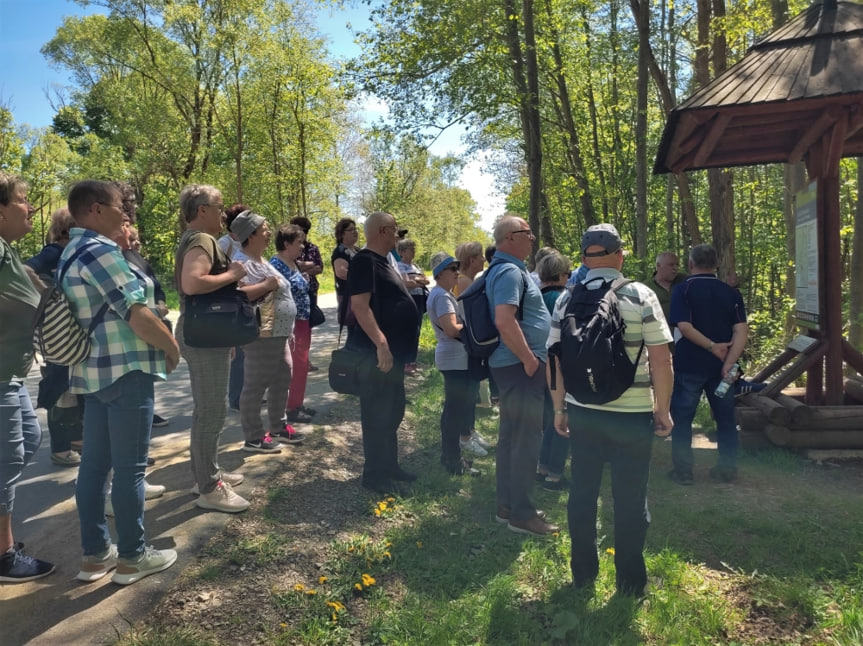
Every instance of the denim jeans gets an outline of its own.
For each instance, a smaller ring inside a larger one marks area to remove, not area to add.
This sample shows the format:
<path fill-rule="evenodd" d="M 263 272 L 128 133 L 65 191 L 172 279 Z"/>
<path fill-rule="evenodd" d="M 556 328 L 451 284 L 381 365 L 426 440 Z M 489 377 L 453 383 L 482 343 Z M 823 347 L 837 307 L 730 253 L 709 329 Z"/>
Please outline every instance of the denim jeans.
<path fill-rule="evenodd" d="M 444 398 L 443 409 L 440 420 L 441 436 L 441 460 L 447 464 L 452 465 L 457 464 L 461 456 L 459 441 L 460 437 L 470 435 L 475 423 L 475 409 L 478 392 L 479 382 L 471 378 L 469 372 L 465 370 L 441 370 L 444 380 Z"/>
<path fill-rule="evenodd" d="M 546 389 L 543 413 L 543 431 L 538 466 L 550 476 L 560 477 L 564 474 L 566 460 L 569 450 L 570 440 L 557 433 L 554 427 L 554 409 L 550 394 Z"/>
<path fill-rule="evenodd" d="M 134 371 L 126 374 L 109 386 L 98 392 L 85 395 L 84 426 L 84 447 L 76 488 L 76 497 L 84 555 L 95 555 L 105 551 L 111 542 L 104 511 L 105 503 L 104 485 L 109 469 L 114 468 L 112 495 L 119 555 L 124 558 L 135 558 L 144 552 L 145 545 L 144 524 L 144 477 L 147 461 L 154 404 L 154 376 L 138 371 Z"/>
<path fill-rule="evenodd" d="M 496 490 L 498 506 L 510 509 L 510 518 L 519 521 L 529 520 L 537 515 L 531 495 L 534 484 L 542 433 L 543 398 L 546 390 L 545 363 L 541 361 L 539 367 L 532 377 L 527 376 L 521 363 L 500 367 L 491 367 L 491 373 L 499 388 L 500 398 L 499 436 L 496 451 Z"/>
<path fill-rule="evenodd" d="M 671 402 L 671 414 L 674 424 L 672 432 L 672 458 L 675 470 L 682 473 L 692 473 L 694 460 L 692 448 L 692 422 L 703 391 L 706 395 L 714 416 L 717 429 L 718 453 L 718 466 L 732 470 L 736 469 L 737 461 L 738 436 L 735 418 L 735 401 L 732 388 L 721 398 L 716 397 L 714 392 L 721 379 L 719 374 L 709 377 L 701 375 L 677 372 L 674 376 L 674 384 Z"/>
<path fill-rule="evenodd" d="M 15 484 L 20 477 L 23 469 L 29 462 L 40 446 L 42 435 L 42 431 L 23 380 L 14 379 L 8 382 L 0 382 L 0 515 L 12 513 L 15 494 Z"/>
<path fill-rule="evenodd" d="M 618 591 L 627 594 L 640 594 L 647 582 L 643 551 L 647 530 L 650 522 L 646 494 L 653 440 L 653 416 L 651 412 L 635 413 L 611 412 L 571 405 L 567 409 L 572 446 L 571 485 L 568 507 L 568 521 L 571 540 L 571 568 L 575 587 L 590 586 L 597 577 L 599 569 L 596 540 L 597 503 L 605 461 L 610 463 L 614 512 L 614 537 L 616 581 Z"/>

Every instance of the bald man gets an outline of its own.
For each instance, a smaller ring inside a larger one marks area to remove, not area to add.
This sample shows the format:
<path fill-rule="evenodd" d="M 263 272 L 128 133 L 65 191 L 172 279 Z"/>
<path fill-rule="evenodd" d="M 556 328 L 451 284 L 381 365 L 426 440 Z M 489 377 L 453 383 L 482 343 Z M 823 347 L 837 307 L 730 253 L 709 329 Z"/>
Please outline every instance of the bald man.
<path fill-rule="evenodd" d="M 393 215 L 385 212 L 376 212 L 369 214 L 364 225 L 367 246 L 353 257 L 345 291 L 358 324 L 349 328 L 346 346 L 367 354 L 370 362 L 376 365 L 367 388 L 360 398 L 362 434 L 365 459 L 362 480 L 363 486 L 378 493 L 406 493 L 397 482 L 415 480 L 416 476 L 403 470 L 398 463 L 397 431 L 405 412 L 405 392 L 404 385 L 405 363 L 417 343 L 419 312 L 401 276 L 389 263 L 387 256 L 395 247 L 398 237 L 398 227 Z"/>
<path fill-rule="evenodd" d="M 670 313 L 671 299 L 671 294 L 674 287 L 682 282 L 687 278 L 687 274 L 679 271 L 679 259 L 675 254 L 669 251 L 664 251 L 657 255 L 655 263 L 655 270 L 651 278 L 644 283 L 655 292 L 667 322 Z"/>

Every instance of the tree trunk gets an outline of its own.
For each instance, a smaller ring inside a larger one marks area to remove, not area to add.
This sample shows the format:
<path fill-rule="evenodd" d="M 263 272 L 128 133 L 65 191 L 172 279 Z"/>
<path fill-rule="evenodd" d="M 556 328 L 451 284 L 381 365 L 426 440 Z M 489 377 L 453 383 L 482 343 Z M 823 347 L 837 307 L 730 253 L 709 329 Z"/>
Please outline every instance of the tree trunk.
<path fill-rule="evenodd" d="M 849 338 L 851 345 L 859 350 L 863 345 L 863 199 L 861 199 L 861 191 L 863 191 L 863 158 L 857 158 L 857 184 L 858 196 L 855 207 L 851 264 L 849 317 L 850 315 Z"/>
<path fill-rule="evenodd" d="M 637 81 L 637 109 L 635 134 L 636 140 L 636 216 L 635 256 L 640 259 L 645 259 L 647 252 L 647 149 L 648 66 L 650 55 L 649 5 L 647 0 L 642 0 L 639 4 L 638 26 L 639 42 Z"/>
<path fill-rule="evenodd" d="M 554 81 L 558 91 L 559 112 L 564 129 L 563 134 L 566 145 L 567 153 L 566 157 L 570 167 L 570 174 L 575 181 L 579 191 L 579 200 L 582 214 L 585 222 L 596 222 L 596 218 L 590 186 L 588 182 L 581 151 L 581 146 L 571 104 L 569 91 L 564 72 L 563 58 L 559 43 L 559 34 L 554 24 L 550 1 L 546 0 L 545 5 L 549 17 L 550 31 L 552 38 L 552 51 L 555 65 L 554 74 Z"/>
<path fill-rule="evenodd" d="M 534 242 L 534 253 L 538 247 L 539 240 L 546 242 L 549 238 L 553 241 L 549 219 L 541 214 L 543 204 L 541 132 L 539 114 L 539 103 L 538 70 L 535 37 L 533 22 L 533 0 L 523 0 L 522 17 L 524 23 L 526 58 L 523 51 L 517 18 L 518 12 L 514 0 L 503 0 L 505 26 L 504 35 L 509 52 L 514 84 L 519 102 L 519 111 L 524 143 L 524 152 L 530 185 L 528 222 L 533 230 L 539 233 L 538 239 Z"/>

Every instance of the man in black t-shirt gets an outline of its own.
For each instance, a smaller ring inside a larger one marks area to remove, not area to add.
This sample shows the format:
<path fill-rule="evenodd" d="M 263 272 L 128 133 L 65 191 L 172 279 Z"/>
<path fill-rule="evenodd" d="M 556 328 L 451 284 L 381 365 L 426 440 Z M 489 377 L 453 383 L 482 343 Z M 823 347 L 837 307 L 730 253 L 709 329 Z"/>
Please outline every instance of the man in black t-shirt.
<path fill-rule="evenodd" d="M 418 311 L 400 276 L 387 261 L 387 254 L 395 247 L 398 228 L 393 215 L 383 212 L 369 214 L 364 226 L 367 245 L 352 260 L 347 282 L 347 293 L 357 324 L 349 328 L 347 345 L 373 356 L 377 367 L 364 393 L 360 397 L 362 430 L 365 459 L 362 481 L 363 486 L 379 493 L 389 493 L 400 489 L 393 481 L 414 481 L 416 476 L 405 471 L 398 465 L 397 431 L 405 411 L 404 364 L 417 340 Z"/>

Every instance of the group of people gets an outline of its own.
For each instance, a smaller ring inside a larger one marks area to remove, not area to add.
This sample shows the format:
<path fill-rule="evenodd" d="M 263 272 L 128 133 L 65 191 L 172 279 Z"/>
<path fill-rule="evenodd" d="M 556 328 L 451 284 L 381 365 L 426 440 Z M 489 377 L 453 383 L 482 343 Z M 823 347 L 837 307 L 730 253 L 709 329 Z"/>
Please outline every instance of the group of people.
<path fill-rule="evenodd" d="M 617 587 L 622 594 L 642 595 L 648 580 L 642 552 L 649 523 L 646 493 L 653 438 L 672 435 L 674 469 L 670 477 L 683 484 L 692 484 L 691 424 L 702 391 L 707 393 L 719 428 L 719 461 L 710 476 L 727 483 L 736 477 L 736 430 L 733 417 L 733 394 L 720 398 L 712 392 L 740 356 L 748 334 L 742 298 L 736 290 L 716 278 L 717 256 L 710 245 L 694 246 L 689 257 L 690 276 L 678 273 L 674 254 L 660 254 L 652 287 L 636 281 L 625 283 L 616 293 L 625 327 L 625 353 L 635 365 L 635 377 L 620 397 L 601 405 L 578 402 L 553 375 L 567 359 L 548 354 L 559 340 L 571 293 L 565 286 L 581 283 L 589 290 L 620 278 L 625 254 L 622 238 L 611 224 L 592 225 L 581 238 L 581 265 L 573 272 L 569 260 L 555 250 L 545 250 L 532 277 L 525 266 L 535 236 L 525 219 L 507 214 L 495 224 L 493 252 L 485 283 L 489 305 L 501 342 L 487 363 L 499 397 L 500 417 L 496 453 L 496 519 L 513 531 L 542 537 L 558 530 L 532 502 L 532 489 L 539 478 L 551 491 L 563 488 L 562 474 L 568 448 L 572 454 L 568 522 L 572 545 L 571 567 L 575 588 L 590 589 L 598 574 L 595 518 L 604 463 L 611 464 L 615 515 L 615 556 Z M 397 243 L 398 227 L 392 214 L 376 213 L 366 221 L 367 247 L 353 257 L 343 293 L 355 315 L 356 324 L 349 328 L 348 345 L 368 355 L 378 370 L 374 385 L 360 397 L 365 455 L 363 485 L 380 492 L 401 491 L 400 482 L 416 479 L 398 465 L 396 431 L 404 413 L 404 370 L 419 314 L 402 279 L 388 265 L 386 255 Z M 441 463 L 451 474 L 479 474 L 471 463 L 460 452 L 472 432 L 478 384 L 482 376 L 458 339 L 464 323 L 456 298 L 483 268 L 482 247 L 477 243 L 461 244 L 455 257 L 441 251 L 430 261 L 435 285 L 428 297 L 427 310 L 436 338 L 435 361 L 444 378 L 444 404 L 441 419 Z M 674 353 L 673 327 L 678 338 Z"/>
<path fill-rule="evenodd" d="M 641 594 L 647 581 L 642 552 L 649 520 L 645 499 L 653 435 L 672 437 L 675 482 L 692 484 L 691 424 L 701 392 L 706 392 L 719 428 L 719 462 L 710 475 L 728 483 L 737 475 L 733 398 L 716 396 L 712 391 L 740 356 L 748 333 L 740 293 L 716 279 L 716 252 L 708 245 L 697 245 L 689 255 L 690 276 L 677 276 L 676 258 L 660 255 L 653 287 L 630 281 L 617 294 L 626 329 L 626 353 L 637 366 L 633 383 L 618 399 L 598 406 L 580 403 L 551 375 L 567 360 L 548 353 L 559 340 L 573 280 L 591 286 L 621 277 L 624 243 L 613 225 L 590 226 L 581 239 L 581 266 L 574 272 L 568 259 L 552 249 L 542 255 L 533 280 L 524 264 L 536 237 L 525 220 L 509 213 L 497 222 L 490 256 L 478 242 L 459 245 L 454 256 L 441 252 L 432 257 L 433 289 L 426 295 L 427 278 L 413 262 L 415 247 L 390 213 L 374 212 L 364 222 L 366 246 L 359 250 L 357 224 L 347 217 L 338 222 L 332 261 L 339 303 L 339 323 L 348 327 L 346 343 L 375 368 L 359 399 L 364 457 L 362 486 L 387 494 L 417 478 L 399 465 L 397 431 L 405 413 L 405 369 L 415 362 L 423 310 L 427 311 L 437 340 L 434 361 L 444 376 L 444 404 L 441 419 L 441 464 L 451 475 L 480 474 L 462 450 L 485 454 L 492 445 L 473 428 L 482 371 L 458 339 L 464 323 L 457 300 L 490 259 L 485 281 L 490 310 L 502 342 L 487 362 L 501 414 L 496 449 L 496 519 L 514 532 L 543 536 L 558 530 L 533 503 L 532 490 L 538 478 L 549 489 L 561 490 L 567 449 L 571 449 L 572 465 L 568 513 L 574 584 L 590 588 L 598 573 L 595 517 L 603 464 L 610 461 L 614 495 L 617 585 L 622 594 Z M 67 242 L 56 260 L 60 266 L 74 256 L 59 283 L 81 325 L 91 329 L 91 356 L 69 370 L 69 394 L 83 399 L 83 451 L 76 490 L 83 554 L 78 580 L 94 581 L 114 570 L 113 581 L 126 585 L 173 565 L 177 552 L 146 546 L 144 526 L 145 472 L 154 411 L 154 381 L 166 378 L 183 356 L 188 363 L 194 407 L 190 439 L 191 465 L 198 507 L 227 512 L 242 512 L 250 504 L 233 490 L 244 476 L 220 469 L 218 447 L 232 385 L 241 417 L 246 452 L 273 453 L 305 439 L 289 422 L 309 420 L 315 412 L 304 406 L 313 310 L 317 307 L 315 275 L 323 268 L 319 250 L 306 239 L 310 224 L 305 218 L 280 226 L 275 234 L 276 255 L 268 261 L 262 257 L 274 237 L 266 218 L 241 203 L 226 209 L 219 189 L 202 184 L 185 187 L 178 198 L 183 232 L 176 251 L 175 278 L 182 306 L 174 332 L 163 321 L 152 273 L 126 257 L 129 224 L 120 188 L 107 182 L 78 182 L 69 192 Z M 32 210 L 21 178 L 0 173 L 0 478 L 0 581 L 26 581 L 49 574 L 55 566 L 25 554 L 12 535 L 11 518 L 16 479 L 41 442 L 41 431 L 23 381 L 33 361 L 32 331 L 8 323 L 34 314 L 42 286 L 9 246 L 32 230 Z M 237 349 L 198 347 L 183 334 L 186 298 L 237 284 L 261 311 L 260 338 Z M 112 543 L 104 511 L 107 491 L 113 502 L 118 539 Z M 76 460 L 64 443 L 51 451 Z M 239 385 L 231 364 L 243 356 Z M 268 405 L 267 424 L 260 418 L 265 398 Z M 671 325 L 680 339 L 673 354 Z M 217 238 L 227 220 L 230 237 Z"/>
<path fill-rule="evenodd" d="M 34 319 L 45 285 L 37 273 L 57 281 L 81 327 L 90 333 L 90 354 L 82 363 L 63 369 L 55 399 L 48 404 L 53 463 L 79 467 L 76 490 L 83 556 L 77 579 L 92 582 L 113 571 L 112 581 L 125 585 L 170 567 L 178 557 L 175 550 L 157 550 L 145 544 L 144 499 L 164 494 L 164 487 L 145 482 L 151 428 L 168 422 L 154 413 L 154 381 L 165 379 L 183 356 L 188 363 L 194 407 L 190 441 L 193 488 L 198 507 L 225 512 L 242 512 L 250 504 L 232 490 L 244 477 L 219 468 L 218 447 L 225 415 L 232 348 L 200 347 L 184 333 L 185 299 L 235 284 L 260 311 L 260 337 L 242 347 L 244 356 L 239 401 L 245 452 L 275 453 L 281 444 L 299 444 L 304 438 L 288 422 L 309 420 L 315 412 L 303 405 L 309 367 L 310 315 L 317 306 L 315 276 L 322 267 L 319 250 L 305 238 L 311 223 L 303 217 L 279 227 L 275 235 L 276 255 L 267 262 L 262 256 L 273 236 L 264 217 L 241 205 L 232 211 L 230 259 L 217 240 L 227 219 L 221 194 L 214 186 L 188 185 L 178 198 L 183 233 L 176 252 L 175 277 L 181 303 L 179 320 L 172 332 L 163 293 L 150 266 L 133 246 L 134 199 L 119 182 L 78 181 L 68 193 L 68 209 L 53 216 L 51 242 L 38 256 L 24 265 L 10 245 L 32 231 L 34 210 L 27 199 L 27 184 L 17 176 L 0 173 L 0 473 L 3 483 L 0 504 L 0 581 L 22 582 L 48 575 L 55 569 L 51 563 L 27 555 L 13 537 L 11 519 L 16 482 L 41 442 L 41 430 L 24 383 L 33 361 L 33 327 L 15 323 Z M 115 516 L 116 544 L 109 535 L 106 514 Z M 262 424 L 261 410 L 267 396 L 269 424 Z"/>

